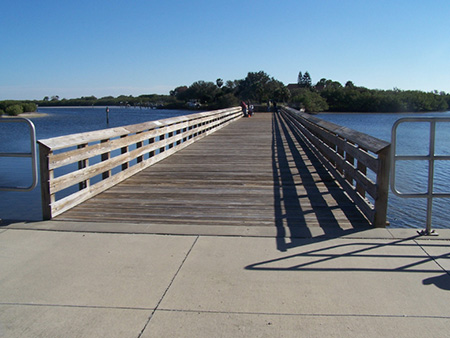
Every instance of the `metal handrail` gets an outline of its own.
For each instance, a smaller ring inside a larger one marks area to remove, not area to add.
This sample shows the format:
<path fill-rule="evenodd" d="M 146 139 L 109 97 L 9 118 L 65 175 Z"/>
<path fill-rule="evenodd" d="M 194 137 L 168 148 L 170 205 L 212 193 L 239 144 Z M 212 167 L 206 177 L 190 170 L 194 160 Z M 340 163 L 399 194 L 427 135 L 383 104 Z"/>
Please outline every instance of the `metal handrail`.
<path fill-rule="evenodd" d="M 426 229 L 419 232 L 422 235 L 437 235 L 436 231 L 431 229 L 432 221 L 432 216 L 433 198 L 450 198 L 450 193 L 436 193 L 433 191 L 434 183 L 434 166 L 436 160 L 450 160 L 450 156 L 440 155 L 435 155 L 436 141 L 436 124 L 442 122 L 450 123 L 450 118 L 442 118 L 436 117 L 432 118 L 422 117 L 413 118 L 413 117 L 398 119 L 392 127 L 392 136 L 391 169 L 391 190 L 396 195 L 403 198 L 427 198 L 427 206 Z M 429 143 L 429 151 L 428 155 L 397 155 L 396 151 L 397 143 L 397 128 L 402 123 L 413 123 L 416 122 L 422 123 L 426 122 L 430 124 Z M 408 193 L 400 192 L 396 187 L 396 161 L 412 161 L 417 160 L 424 161 L 428 161 L 428 181 L 427 192 L 423 193 Z"/>
<path fill-rule="evenodd" d="M 0 153 L 0 157 L 8 157 L 27 158 L 31 158 L 32 162 L 32 172 L 33 180 L 31 185 L 27 187 L 22 187 L 18 186 L 16 187 L 4 186 L 0 186 L 0 191 L 30 191 L 34 189 L 37 185 L 38 181 L 37 156 L 36 145 L 36 133 L 34 123 L 28 119 L 19 117 L 17 118 L 0 118 L 0 123 L 24 123 L 28 125 L 30 132 L 30 152 L 22 153 Z"/>

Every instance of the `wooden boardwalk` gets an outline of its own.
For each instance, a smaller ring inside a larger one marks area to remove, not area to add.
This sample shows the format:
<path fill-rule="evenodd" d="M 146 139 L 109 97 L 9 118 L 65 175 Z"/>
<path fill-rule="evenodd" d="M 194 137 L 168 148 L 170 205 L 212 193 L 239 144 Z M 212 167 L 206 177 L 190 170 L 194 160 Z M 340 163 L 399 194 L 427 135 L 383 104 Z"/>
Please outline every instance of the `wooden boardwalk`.
<path fill-rule="evenodd" d="M 241 226 L 276 227 L 278 237 L 303 235 L 307 229 L 320 226 L 325 234 L 329 229 L 353 229 L 370 225 L 311 151 L 278 114 L 260 113 L 251 118 L 243 118 L 203 139 L 93 198 L 55 218 L 60 220 L 159 224 L 164 225 Z"/>

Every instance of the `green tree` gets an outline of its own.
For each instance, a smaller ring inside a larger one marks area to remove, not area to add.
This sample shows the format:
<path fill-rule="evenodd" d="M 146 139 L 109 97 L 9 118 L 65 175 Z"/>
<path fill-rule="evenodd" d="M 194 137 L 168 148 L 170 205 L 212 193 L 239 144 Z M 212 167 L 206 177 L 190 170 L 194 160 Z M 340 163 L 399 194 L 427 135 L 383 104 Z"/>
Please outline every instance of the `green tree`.
<path fill-rule="evenodd" d="M 178 86 L 180 87 L 176 87 L 174 90 L 170 91 L 170 96 L 173 96 L 180 100 L 186 100 L 185 97 L 184 93 L 188 90 L 188 87 L 186 86 Z"/>
<path fill-rule="evenodd" d="M 301 71 L 300 71 L 298 75 L 297 82 L 297 83 L 300 87 L 302 84 L 303 79 L 303 75 Z"/>
<path fill-rule="evenodd" d="M 319 92 L 323 91 L 326 87 L 327 81 L 327 79 L 323 78 L 321 79 L 320 79 L 314 87 L 318 92 Z"/>
<path fill-rule="evenodd" d="M 234 94 L 230 93 L 226 93 L 218 96 L 215 101 L 210 107 L 212 109 L 221 109 L 233 107 L 239 105 L 239 101 L 237 97 Z"/>
<path fill-rule="evenodd" d="M 192 84 L 184 93 L 185 99 L 190 100 L 200 100 L 201 103 L 212 103 L 218 93 L 218 88 L 213 82 L 197 81 Z"/>
<path fill-rule="evenodd" d="M 216 83 L 217 87 L 221 88 L 224 84 L 224 83 L 223 79 L 219 78 L 216 80 Z"/>
<path fill-rule="evenodd" d="M 16 116 L 22 113 L 23 113 L 23 109 L 22 105 L 18 104 L 15 104 L 8 106 L 5 111 L 6 113 L 7 114 L 11 116 Z"/>
<path fill-rule="evenodd" d="M 265 101 L 268 101 L 269 99 L 273 99 L 278 102 L 288 102 L 291 96 L 291 93 L 287 87 L 281 82 L 277 80 L 272 80 L 269 84 L 269 93 L 270 97 L 267 97 Z"/>
<path fill-rule="evenodd" d="M 310 88 L 311 88 L 312 84 L 312 80 L 310 75 L 308 71 L 306 71 L 302 78 L 301 87 Z"/>
<path fill-rule="evenodd" d="M 345 88 L 354 89 L 355 87 L 355 86 L 352 81 L 347 81 L 345 85 Z"/>
<path fill-rule="evenodd" d="M 281 101 L 286 100 L 289 96 L 289 92 L 286 88 L 283 83 L 270 77 L 269 75 L 262 71 L 257 72 L 249 72 L 246 78 L 239 81 L 238 87 L 236 92 L 238 97 L 245 100 L 250 100 L 261 103 L 266 102 L 271 99 L 275 99 L 277 98 Z"/>
<path fill-rule="evenodd" d="M 325 99 L 316 92 L 311 90 L 307 88 L 301 88 L 293 90 L 292 95 L 290 102 L 291 106 L 297 109 L 305 109 L 306 112 L 320 112 L 328 110 L 328 105 Z"/>
<path fill-rule="evenodd" d="M 247 100 L 247 99 L 259 102 L 262 102 L 264 97 L 266 96 L 268 90 L 267 85 L 271 79 L 270 79 L 269 75 L 262 71 L 257 72 L 249 72 L 246 78 L 240 81 L 238 92 L 241 99 Z"/>

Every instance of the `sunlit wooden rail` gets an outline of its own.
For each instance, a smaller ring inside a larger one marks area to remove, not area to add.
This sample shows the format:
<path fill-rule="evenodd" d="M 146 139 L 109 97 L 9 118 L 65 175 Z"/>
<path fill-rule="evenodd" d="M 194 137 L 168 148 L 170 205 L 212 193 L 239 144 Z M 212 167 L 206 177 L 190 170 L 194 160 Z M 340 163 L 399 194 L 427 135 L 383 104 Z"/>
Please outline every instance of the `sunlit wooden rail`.
<path fill-rule="evenodd" d="M 176 117 L 163 120 L 97 131 L 75 134 L 38 141 L 40 157 L 41 189 L 44 219 L 50 219 L 102 192 L 208 135 L 224 127 L 242 116 L 241 108 L 227 109 Z M 60 192 L 62 197 L 58 196 Z"/>
<path fill-rule="evenodd" d="M 257 113 L 255 117 L 241 119 L 242 113 L 239 108 L 196 114 L 148 123 L 62 137 L 40 141 L 42 189 L 44 219 L 54 218 L 63 220 L 149 223 L 182 226 L 192 224 L 207 226 L 276 226 L 278 237 L 284 237 L 288 231 L 293 236 L 302 236 L 302 231 L 311 226 L 315 227 L 347 229 L 371 224 L 378 227 L 386 226 L 387 196 L 389 169 L 389 143 L 282 106 L 278 113 Z"/>

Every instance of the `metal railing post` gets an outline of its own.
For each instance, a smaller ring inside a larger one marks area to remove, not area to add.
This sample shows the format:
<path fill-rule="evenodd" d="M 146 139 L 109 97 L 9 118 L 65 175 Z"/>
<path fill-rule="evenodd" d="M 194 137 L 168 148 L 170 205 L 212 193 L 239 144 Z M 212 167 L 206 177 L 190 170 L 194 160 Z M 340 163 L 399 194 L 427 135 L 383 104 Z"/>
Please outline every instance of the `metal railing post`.
<path fill-rule="evenodd" d="M 422 235 L 437 235 L 437 232 L 432 229 L 432 220 L 433 198 L 450 198 L 450 192 L 444 193 L 436 193 L 433 191 L 434 187 L 435 163 L 436 160 L 450 160 L 450 156 L 435 155 L 436 147 L 436 124 L 442 122 L 450 123 L 450 118 L 441 118 L 437 117 L 433 118 L 419 117 L 417 118 L 403 118 L 396 121 L 392 128 L 392 144 L 393 148 L 391 158 L 391 170 L 392 172 L 390 182 L 392 192 L 396 195 L 402 198 L 427 198 L 427 205 L 426 226 L 425 230 L 417 231 Z M 397 129 L 400 124 L 405 123 L 425 123 L 429 123 L 430 132 L 429 133 L 429 153 L 426 155 L 397 155 L 396 151 L 397 141 Z M 396 186 L 396 162 L 401 161 L 420 161 L 427 161 L 428 163 L 427 191 L 424 193 L 411 193 L 399 191 Z"/>
<path fill-rule="evenodd" d="M 36 134 L 35 127 L 32 121 L 28 119 L 19 117 L 17 118 L 0 118 L 0 123 L 24 123 L 28 125 L 30 133 L 30 153 L 0 153 L 0 157 L 31 158 L 32 164 L 32 184 L 27 187 L 16 187 L 0 186 L 0 191 L 30 191 L 34 189 L 37 185 L 38 181 L 37 156 L 36 147 Z"/>

